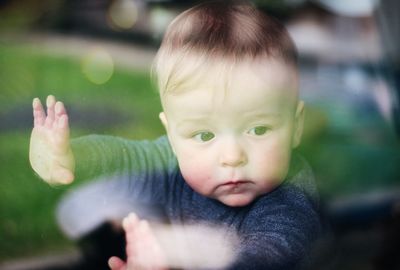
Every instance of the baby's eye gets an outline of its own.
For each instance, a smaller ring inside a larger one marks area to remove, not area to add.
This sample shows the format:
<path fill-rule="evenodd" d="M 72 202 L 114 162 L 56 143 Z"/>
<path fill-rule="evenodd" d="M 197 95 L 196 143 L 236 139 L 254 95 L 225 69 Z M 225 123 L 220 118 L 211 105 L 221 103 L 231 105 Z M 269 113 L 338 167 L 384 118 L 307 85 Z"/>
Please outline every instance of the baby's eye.
<path fill-rule="evenodd" d="M 193 137 L 197 140 L 202 142 L 206 142 L 211 140 L 216 136 L 211 132 L 200 132 L 198 133 Z"/>
<path fill-rule="evenodd" d="M 263 135 L 268 131 L 268 127 L 264 126 L 258 126 L 253 128 L 248 131 L 249 134 L 259 136 Z"/>

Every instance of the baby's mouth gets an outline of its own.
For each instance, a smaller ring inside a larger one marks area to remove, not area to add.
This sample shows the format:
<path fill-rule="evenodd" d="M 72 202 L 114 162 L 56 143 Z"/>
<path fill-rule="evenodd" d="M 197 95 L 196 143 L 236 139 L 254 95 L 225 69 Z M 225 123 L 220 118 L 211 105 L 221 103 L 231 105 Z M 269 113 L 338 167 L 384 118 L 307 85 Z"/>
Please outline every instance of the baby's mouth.
<path fill-rule="evenodd" d="M 236 181 L 232 180 L 233 181 L 228 181 L 220 185 L 223 186 L 238 186 L 244 184 L 250 183 L 250 181 L 244 180 L 240 180 Z"/>
<path fill-rule="evenodd" d="M 229 180 L 219 185 L 218 188 L 226 189 L 231 190 L 235 190 L 237 191 L 246 186 L 249 184 L 253 183 L 252 182 L 247 180 Z"/>
<path fill-rule="evenodd" d="M 249 189 L 249 184 L 253 183 L 251 181 L 243 180 L 237 180 L 239 181 L 233 180 L 229 180 L 231 181 L 227 181 L 221 184 L 217 187 L 218 191 L 218 193 L 221 192 L 221 194 L 240 194 L 244 192 Z"/>

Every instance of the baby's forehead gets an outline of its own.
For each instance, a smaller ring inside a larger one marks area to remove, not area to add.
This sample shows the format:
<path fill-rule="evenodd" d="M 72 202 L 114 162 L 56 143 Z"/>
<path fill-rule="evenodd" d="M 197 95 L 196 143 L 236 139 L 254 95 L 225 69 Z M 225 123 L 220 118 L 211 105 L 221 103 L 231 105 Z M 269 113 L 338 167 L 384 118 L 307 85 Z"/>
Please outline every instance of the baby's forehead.
<path fill-rule="evenodd" d="M 202 88 L 203 90 L 210 89 L 217 92 L 223 92 L 229 95 L 229 89 L 234 87 L 241 89 L 245 95 L 248 87 L 256 87 L 266 89 L 273 89 L 277 91 L 276 94 L 281 94 L 289 92 L 297 97 L 298 87 L 298 76 L 296 68 L 277 59 L 269 58 L 245 59 L 239 60 L 222 58 L 208 59 L 203 59 L 194 55 L 180 62 L 179 68 L 179 72 L 175 72 L 170 78 L 170 84 L 174 86 L 166 94 L 177 94 L 196 89 Z"/>
<path fill-rule="evenodd" d="M 228 107 L 232 109 L 232 113 L 253 111 L 265 112 L 269 110 L 275 112 L 292 111 L 297 102 L 297 75 L 294 69 L 282 63 L 271 61 L 244 61 L 235 63 L 211 61 L 196 69 L 196 73 L 186 76 L 186 80 L 177 85 L 175 90 L 165 94 L 163 97 L 163 105 L 165 109 L 170 108 L 180 108 L 185 107 L 186 112 L 200 112 L 204 113 L 209 112 L 214 113 L 218 111 L 218 107 Z"/>

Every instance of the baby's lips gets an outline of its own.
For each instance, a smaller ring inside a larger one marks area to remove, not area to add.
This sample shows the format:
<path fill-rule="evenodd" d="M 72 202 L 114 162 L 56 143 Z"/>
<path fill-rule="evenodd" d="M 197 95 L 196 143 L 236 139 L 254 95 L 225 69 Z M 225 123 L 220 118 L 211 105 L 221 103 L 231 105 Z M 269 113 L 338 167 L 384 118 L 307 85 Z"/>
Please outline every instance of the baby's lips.
<path fill-rule="evenodd" d="M 245 180 L 225 180 L 227 181 L 223 181 L 221 185 L 220 183 L 220 186 L 231 185 L 238 185 L 251 183 L 251 181 Z"/>

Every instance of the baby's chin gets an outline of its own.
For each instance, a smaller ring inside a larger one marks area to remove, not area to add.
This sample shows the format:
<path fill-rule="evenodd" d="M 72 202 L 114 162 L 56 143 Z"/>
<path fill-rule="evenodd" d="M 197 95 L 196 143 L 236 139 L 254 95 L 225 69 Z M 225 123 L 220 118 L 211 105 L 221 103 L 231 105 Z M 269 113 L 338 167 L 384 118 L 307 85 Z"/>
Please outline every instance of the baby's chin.
<path fill-rule="evenodd" d="M 216 197 L 215 199 L 228 206 L 233 207 L 243 207 L 250 204 L 260 196 L 261 196 L 270 192 L 280 185 L 282 181 L 270 181 L 268 184 L 264 182 L 264 185 L 260 186 L 259 185 L 257 190 L 252 189 L 246 191 L 242 193 L 234 193 L 224 194 Z"/>
<path fill-rule="evenodd" d="M 225 195 L 216 199 L 222 203 L 228 206 L 233 207 L 243 207 L 250 204 L 251 203 L 258 197 L 252 194 L 228 194 L 230 195 Z"/>

